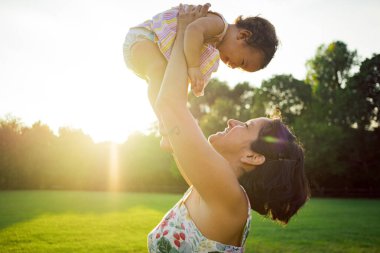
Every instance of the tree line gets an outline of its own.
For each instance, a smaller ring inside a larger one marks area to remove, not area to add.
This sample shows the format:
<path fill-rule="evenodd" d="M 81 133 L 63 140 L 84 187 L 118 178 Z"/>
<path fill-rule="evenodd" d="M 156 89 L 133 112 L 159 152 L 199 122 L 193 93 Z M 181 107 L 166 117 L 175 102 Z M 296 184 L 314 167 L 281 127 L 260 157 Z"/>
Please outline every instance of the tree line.
<path fill-rule="evenodd" d="M 204 96 L 199 98 L 189 95 L 189 107 L 206 136 L 225 128 L 227 119 L 233 118 L 245 121 L 251 118 L 269 115 L 274 108 L 279 108 L 284 122 L 293 130 L 305 149 L 305 168 L 313 191 L 318 194 L 328 194 L 328 190 L 347 192 L 354 190 L 363 191 L 368 195 L 379 194 L 380 186 L 380 134 L 380 53 L 362 61 L 355 50 L 349 50 L 344 42 L 337 41 L 318 47 L 315 56 L 306 62 L 307 74 L 303 80 L 298 80 L 290 74 L 275 75 L 271 78 L 262 82 L 260 87 L 251 86 L 248 82 L 239 83 L 232 87 L 216 79 L 212 79 L 206 89 Z M 134 133 L 123 144 L 117 145 L 110 143 L 95 143 L 79 129 L 61 128 L 56 136 L 47 125 L 37 121 L 32 127 L 25 127 L 21 121 L 13 117 L 0 118 L 0 189 L 52 189 L 105 190 L 110 189 L 148 191 L 181 191 L 187 187 L 177 170 L 173 157 L 159 149 L 159 137 L 154 130 L 150 134 Z"/>

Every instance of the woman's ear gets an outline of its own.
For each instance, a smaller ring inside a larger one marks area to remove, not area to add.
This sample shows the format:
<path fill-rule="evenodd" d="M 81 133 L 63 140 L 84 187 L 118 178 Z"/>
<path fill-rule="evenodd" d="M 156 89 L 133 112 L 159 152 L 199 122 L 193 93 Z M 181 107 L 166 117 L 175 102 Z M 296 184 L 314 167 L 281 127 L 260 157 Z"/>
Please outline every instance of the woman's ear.
<path fill-rule="evenodd" d="M 265 161 L 265 156 L 258 153 L 251 151 L 247 151 L 249 152 L 244 153 L 240 160 L 243 163 L 248 165 L 257 166 L 262 165 Z"/>
<path fill-rule="evenodd" d="M 239 40 L 243 39 L 241 40 L 245 40 L 249 39 L 252 36 L 252 32 L 248 30 L 244 29 L 239 29 L 237 36 L 238 41 Z"/>

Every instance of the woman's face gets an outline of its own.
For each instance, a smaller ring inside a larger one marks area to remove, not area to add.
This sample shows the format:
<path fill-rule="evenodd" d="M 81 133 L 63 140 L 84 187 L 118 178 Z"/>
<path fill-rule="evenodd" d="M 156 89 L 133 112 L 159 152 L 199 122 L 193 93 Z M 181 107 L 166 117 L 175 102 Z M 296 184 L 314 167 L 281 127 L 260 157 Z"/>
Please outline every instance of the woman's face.
<path fill-rule="evenodd" d="M 227 121 L 227 127 L 224 131 L 213 134 L 209 136 L 208 140 L 211 145 L 221 154 L 228 153 L 236 153 L 248 148 L 249 149 L 252 141 L 256 140 L 260 131 L 264 126 L 273 120 L 263 117 L 259 118 L 252 119 L 246 122 L 242 122 L 237 120 L 231 119 Z"/>

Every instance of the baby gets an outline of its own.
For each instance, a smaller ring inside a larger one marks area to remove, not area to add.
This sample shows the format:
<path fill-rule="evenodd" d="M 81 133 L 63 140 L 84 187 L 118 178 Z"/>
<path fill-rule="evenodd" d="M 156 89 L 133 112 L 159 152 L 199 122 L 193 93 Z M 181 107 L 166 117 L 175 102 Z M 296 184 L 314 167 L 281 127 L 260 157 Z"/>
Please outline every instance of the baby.
<path fill-rule="evenodd" d="M 244 18 L 240 16 L 236 19 L 234 24 L 229 24 L 222 15 L 216 12 L 208 11 L 209 5 L 205 5 L 207 9 L 207 15 L 194 21 L 186 27 L 185 37 L 184 52 L 187 61 L 189 81 L 194 96 L 202 96 L 212 73 L 217 71 L 220 59 L 230 68 L 238 68 L 250 72 L 254 72 L 266 67 L 273 57 L 279 44 L 274 27 L 268 20 L 257 16 Z M 148 97 L 153 108 L 162 82 L 166 67 L 176 35 L 178 7 L 174 7 L 156 15 L 151 19 L 129 29 L 124 42 L 124 57 L 127 67 L 133 71 L 136 75 L 146 80 L 148 84 Z M 165 149 L 171 146 L 164 136 L 161 141 L 161 147 Z M 195 11 L 205 11 L 200 6 L 184 6 L 187 8 L 191 8 Z M 161 134 L 165 132 L 161 123 L 159 126 Z"/>

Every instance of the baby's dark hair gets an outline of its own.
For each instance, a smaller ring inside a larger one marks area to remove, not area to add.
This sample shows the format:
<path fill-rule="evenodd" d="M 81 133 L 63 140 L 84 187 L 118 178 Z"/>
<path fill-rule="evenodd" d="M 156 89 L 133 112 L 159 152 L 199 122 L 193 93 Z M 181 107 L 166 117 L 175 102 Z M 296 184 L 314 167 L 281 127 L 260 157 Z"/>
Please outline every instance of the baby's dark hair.
<path fill-rule="evenodd" d="M 304 156 L 303 149 L 297 141 L 295 136 L 291 132 L 279 119 L 275 119 L 260 130 L 258 138 L 251 143 L 251 150 L 265 156 L 265 162 L 253 170 L 242 175 L 239 179 L 239 181 L 246 191 L 250 201 L 252 209 L 263 215 L 283 224 L 287 224 L 292 216 L 299 210 L 310 197 L 310 191 L 308 181 L 305 174 L 304 167 Z"/>
<path fill-rule="evenodd" d="M 277 49 L 279 42 L 276 34 L 275 27 L 267 20 L 263 18 L 257 16 L 253 17 L 248 17 L 244 18 L 240 15 L 235 21 L 235 25 L 239 28 L 245 29 L 253 33 L 246 41 L 249 45 L 260 50 L 264 53 L 264 60 L 262 68 L 266 67 L 272 59 Z"/>

